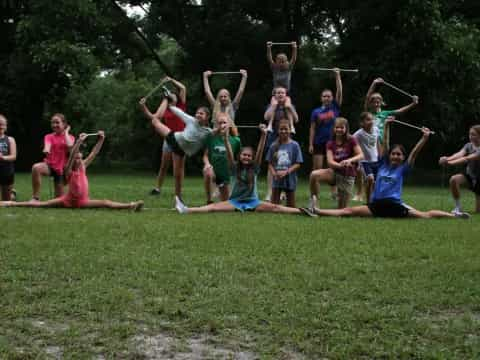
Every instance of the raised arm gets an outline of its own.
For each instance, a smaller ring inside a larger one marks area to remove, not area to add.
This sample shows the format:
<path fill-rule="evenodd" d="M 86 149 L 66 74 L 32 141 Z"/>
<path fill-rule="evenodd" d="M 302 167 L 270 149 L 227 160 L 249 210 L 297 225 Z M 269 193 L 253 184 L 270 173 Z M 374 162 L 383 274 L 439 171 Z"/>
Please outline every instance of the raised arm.
<path fill-rule="evenodd" d="M 395 114 L 401 114 L 406 112 L 417 105 L 419 101 L 419 100 L 418 96 L 413 96 L 412 101 L 411 103 L 401 108 L 394 110 Z"/>
<path fill-rule="evenodd" d="M 101 149 L 105 139 L 105 135 L 104 131 L 98 131 L 98 138 L 97 142 L 92 150 L 85 160 L 84 161 L 84 165 L 86 169 L 95 158 Z"/>
<path fill-rule="evenodd" d="M 78 138 L 77 142 L 74 145 L 70 153 L 69 159 L 65 168 L 64 172 L 66 178 L 70 174 L 73 164 L 75 157 L 79 151 L 80 147 L 87 137 L 86 133 L 81 133 Z"/>
<path fill-rule="evenodd" d="M 295 65 L 297 58 L 297 51 L 298 51 L 297 47 L 297 43 L 295 41 L 291 43 L 292 49 L 292 54 L 290 62 L 290 66 L 293 67 Z"/>
<path fill-rule="evenodd" d="M 343 87 L 342 83 L 340 70 L 338 68 L 334 68 L 333 72 L 334 70 L 336 81 L 336 95 L 335 99 L 339 106 L 341 106 L 343 101 Z"/>
<path fill-rule="evenodd" d="M 153 116 L 149 118 L 153 119 L 153 117 L 160 119 L 163 119 L 164 114 L 168 107 L 168 100 L 167 98 L 163 98 L 157 110 Z"/>
<path fill-rule="evenodd" d="M 411 152 L 409 156 L 407 161 L 409 165 L 413 166 L 414 163 L 418 154 L 427 142 L 431 132 L 430 131 L 429 129 L 424 127 L 423 129 L 422 127 L 423 136 L 415 146 Z"/>
<path fill-rule="evenodd" d="M 141 98 L 139 102 L 139 104 L 140 108 L 143 113 L 147 118 L 152 119 L 154 115 L 151 113 L 146 104 L 146 98 Z M 158 108 L 157 113 L 159 110 Z M 162 115 L 163 117 L 163 114 Z"/>
<path fill-rule="evenodd" d="M 167 77 L 168 81 L 172 82 L 173 85 L 178 89 L 179 93 L 179 98 L 180 102 L 184 103 L 185 105 L 186 101 L 187 91 L 185 85 L 179 81 L 173 78 L 169 77 Z"/>
<path fill-rule="evenodd" d="M 261 131 L 261 136 L 258 144 L 256 153 L 255 157 L 255 161 L 254 161 L 256 166 L 261 166 L 263 155 L 267 134 L 267 130 L 266 125 L 262 124 L 258 126 Z"/>
<path fill-rule="evenodd" d="M 211 90 L 209 82 L 209 77 L 211 76 L 212 72 L 210 71 L 205 71 L 203 74 L 203 83 L 205 94 L 209 103 L 211 107 L 213 107 L 215 103 L 215 98 L 212 93 Z"/>
<path fill-rule="evenodd" d="M 383 83 L 383 79 L 381 78 L 377 78 L 373 80 L 367 92 L 364 103 L 364 111 L 368 111 L 369 100 L 371 96 L 374 92 L 377 84 L 379 84 Z"/>
<path fill-rule="evenodd" d="M 223 137 L 226 150 L 227 159 L 230 169 L 235 163 L 235 161 L 233 152 L 229 139 L 229 129 L 228 124 L 224 124 L 219 130 Z"/>
<path fill-rule="evenodd" d="M 68 126 L 65 129 L 64 134 L 65 138 L 65 142 L 68 148 L 70 149 L 73 147 L 75 139 L 70 135 L 70 129 L 71 129 L 70 125 L 66 125 Z"/>
<path fill-rule="evenodd" d="M 12 162 L 16 160 L 17 154 L 17 149 L 15 139 L 12 137 L 8 137 L 10 152 L 10 154 L 8 155 L 4 155 L 0 154 L 0 160 L 5 161 Z"/>
<path fill-rule="evenodd" d="M 246 70 L 242 69 L 240 71 L 241 75 L 242 73 L 242 78 L 238 89 L 234 99 L 233 102 L 238 107 L 239 104 L 243 96 L 245 89 L 247 81 L 248 74 Z"/>
<path fill-rule="evenodd" d="M 267 42 L 267 60 L 270 66 L 272 67 L 274 64 L 273 58 L 272 55 L 272 42 Z"/>

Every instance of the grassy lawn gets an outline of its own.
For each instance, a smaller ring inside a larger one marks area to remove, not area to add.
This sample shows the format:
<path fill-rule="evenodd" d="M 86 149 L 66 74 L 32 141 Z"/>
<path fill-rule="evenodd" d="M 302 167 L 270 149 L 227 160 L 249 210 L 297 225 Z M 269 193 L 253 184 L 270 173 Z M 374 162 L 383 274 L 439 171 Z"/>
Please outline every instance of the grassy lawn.
<path fill-rule="evenodd" d="M 127 201 L 144 198 L 147 208 L 142 214 L 125 211 L 49 209 L 0 209 L 0 359 L 49 358 L 216 358 L 263 359 L 432 358 L 480 358 L 480 215 L 468 220 L 403 220 L 311 218 L 283 215 L 240 213 L 184 216 L 165 210 L 172 206 L 172 184 L 169 178 L 161 198 L 146 195 L 154 179 L 148 174 L 117 175 L 90 175 L 91 197 Z M 450 211 L 452 202 L 446 189 L 406 186 L 404 200 L 419 209 L 438 208 Z M 201 204 L 204 200 L 201 178 L 187 178 L 184 197 L 187 204 Z M 20 173 L 16 186 L 22 199 L 30 197 L 30 177 Z M 306 205 L 308 187 L 303 182 L 297 194 L 299 205 Z M 324 208 L 333 206 L 324 186 L 320 203 Z M 473 209 L 473 196 L 465 191 L 464 206 L 467 211 Z M 46 184 L 42 195 L 49 195 Z"/>

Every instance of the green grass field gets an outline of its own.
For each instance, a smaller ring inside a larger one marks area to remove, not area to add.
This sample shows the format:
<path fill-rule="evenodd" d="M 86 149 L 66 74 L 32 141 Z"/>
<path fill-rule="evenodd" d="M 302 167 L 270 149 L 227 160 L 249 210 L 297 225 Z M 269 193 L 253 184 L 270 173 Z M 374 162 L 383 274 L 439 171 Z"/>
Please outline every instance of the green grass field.
<path fill-rule="evenodd" d="M 154 177 L 148 174 L 116 175 L 95 174 L 90 176 L 91 197 L 127 201 L 144 198 L 147 210 L 139 214 L 128 211 L 0 208 L 0 359 L 72 358 L 117 359 L 147 358 L 172 359 L 200 358 L 257 359 L 444 358 L 472 359 L 480 357 L 480 215 L 468 220 L 402 220 L 313 218 L 270 214 L 238 213 L 183 216 L 166 209 L 172 206 L 172 184 L 169 178 L 161 198 L 146 196 Z M 447 189 L 406 186 L 404 200 L 419 209 L 438 208 L 450 211 L 452 203 Z M 205 201 L 200 178 L 187 178 L 184 196 L 186 203 L 198 205 Z M 30 176 L 19 174 L 16 186 L 22 199 L 30 197 Z M 307 203 L 307 187 L 303 182 L 297 193 L 300 206 Z M 466 211 L 473 209 L 473 196 L 465 191 L 464 206 Z M 324 186 L 320 206 L 332 207 Z M 43 196 L 49 195 L 45 182 Z"/>

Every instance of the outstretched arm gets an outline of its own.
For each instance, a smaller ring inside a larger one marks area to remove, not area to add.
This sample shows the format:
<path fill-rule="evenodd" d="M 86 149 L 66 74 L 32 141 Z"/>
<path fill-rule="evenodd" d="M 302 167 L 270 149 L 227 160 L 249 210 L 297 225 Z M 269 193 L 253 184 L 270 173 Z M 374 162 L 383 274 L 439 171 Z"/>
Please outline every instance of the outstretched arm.
<path fill-rule="evenodd" d="M 419 101 L 419 100 L 418 96 L 413 96 L 412 101 L 411 103 L 401 108 L 394 110 L 395 114 L 401 114 L 406 112 L 417 105 Z"/>
<path fill-rule="evenodd" d="M 440 165 L 454 165 L 450 162 L 452 162 L 461 158 L 465 156 L 466 154 L 466 153 L 463 147 L 461 150 L 455 153 L 450 156 L 444 156 L 440 157 L 439 162 Z"/>
<path fill-rule="evenodd" d="M 74 145 L 70 153 L 70 156 L 64 171 L 66 178 L 70 174 L 73 164 L 75 158 L 80 148 L 80 147 L 87 137 L 86 133 L 81 133 L 78 138 L 77 142 Z"/>
<path fill-rule="evenodd" d="M 101 149 L 105 139 L 105 135 L 104 131 L 98 131 L 98 138 L 97 142 L 92 150 L 85 160 L 84 161 L 84 165 L 86 169 L 94 159 Z"/>
<path fill-rule="evenodd" d="M 70 135 L 70 130 L 71 128 L 69 124 L 65 129 L 64 133 L 65 137 L 65 142 L 68 148 L 71 149 L 73 147 L 74 143 L 74 141 Z"/>
<path fill-rule="evenodd" d="M 374 92 L 377 84 L 379 84 L 383 83 L 383 79 L 381 78 L 377 78 L 373 80 L 367 92 L 364 103 L 364 111 L 368 111 L 370 97 Z"/>
<path fill-rule="evenodd" d="M 178 89 L 179 93 L 179 101 L 185 104 L 186 103 L 186 99 L 187 93 L 186 86 L 182 83 L 173 78 L 169 77 L 167 77 L 168 81 L 172 82 L 173 85 Z"/>
<path fill-rule="evenodd" d="M 343 101 L 343 88 L 342 83 L 340 70 L 338 68 L 334 68 L 333 70 L 335 74 L 336 82 L 336 102 L 337 102 L 339 106 L 341 106 Z"/>
<path fill-rule="evenodd" d="M 256 166 L 261 166 L 266 139 L 267 133 L 267 129 L 265 125 L 261 124 L 259 127 L 261 131 L 261 135 L 257 149 L 255 158 L 255 162 L 254 160 Z"/>
<path fill-rule="evenodd" d="M 210 71 L 205 71 L 203 74 L 203 83 L 205 94 L 210 105 L 211 106 L 213 107 L 215 103 L 215 98 L 212 93 L 211 90 L 209 82 L 209 77 L 211 76 L 212 72 Z"/>
<path fill-rule="evenodd" d="M 290 66 L 293 67 L 296 62 L 297 58 L 297 44 L 296 42 L 292 42 L 292 54 L 290 62 Z"/>
<path fill-rule="evenodd" d="M 238 107 L 239 104 L 243 96 L 245 89 L 248 75 L 246 70 L 242 69 L 241 68 L 240 72 L 242 75 L 242 79 L 234 99 L 233 102 Z"/>
<path fill-rule="evenodd" d="M 427 142 L 431 132 L 430 131 L 429 129 L 424 127 L 425 128 L 422 128 L 423 135 L 419 142 L 417 143 L 411 152 L 409 156 L 407 161 L 409 165 L 413 166 L 414 163 L 418 154 Z"/>
<path fill-rule="evenodd" d="M 274 64 L 274 62 L 272 56 L 272 42 L 267 42 L 267 60 L 270 66 L 272 67 Z"/>

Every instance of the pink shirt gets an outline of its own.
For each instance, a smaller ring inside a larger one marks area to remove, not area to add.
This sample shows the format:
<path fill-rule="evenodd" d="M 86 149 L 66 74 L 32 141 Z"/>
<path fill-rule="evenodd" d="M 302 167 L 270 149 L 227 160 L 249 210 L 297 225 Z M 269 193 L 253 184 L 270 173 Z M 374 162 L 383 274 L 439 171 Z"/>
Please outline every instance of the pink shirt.
<path fill-rule="evenodd" d="M 50 151 L 47 155 L 44 161 L 56 172 L 61 175 L 68 160 L 68 155 L 69 149 L 66 143 L 65 134 L 50 133 L 52 134 L 47 134 L 44 138 L 44 144 L 50 144 Z M 70 135 L 69 136 L 73 144 L 75 140 L 74 136 Z"/>
<path fill-rule="evenodd" d="M 67 179 L 68 183 L 69 189 L 67 194 L 63 196 L 63 200 L 65 207 L 72 207 L 76 208 L 81 207 L 89 200 L 89 187 L 85 169 L 83 164 L 77 169 L 71 171 Z"/>

